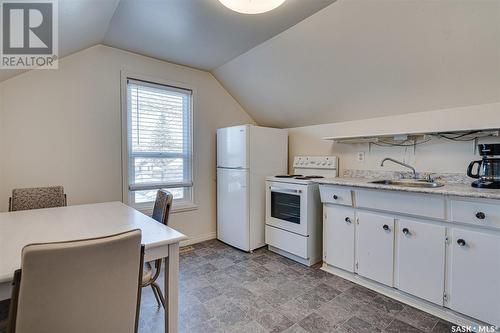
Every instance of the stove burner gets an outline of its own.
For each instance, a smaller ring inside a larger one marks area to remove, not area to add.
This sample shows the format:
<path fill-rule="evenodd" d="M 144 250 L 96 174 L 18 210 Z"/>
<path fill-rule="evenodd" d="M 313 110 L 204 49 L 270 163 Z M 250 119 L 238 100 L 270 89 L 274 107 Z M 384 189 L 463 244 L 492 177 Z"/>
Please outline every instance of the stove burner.
<path fill-rule="evenodd" d="M 279 178 L 291 178 L 302 177 L 302 175 L 298 175 L 299 174 L 295 175 L 277 175 L 274 177 Z"/>
<path fill-rule="evenodd" d="M 294 177 L 294 179 L 301 180 L 306 180 L 318 178 L 325 178 L 322 176 L 310 175 L 312 176 L 300 176 Z"/>

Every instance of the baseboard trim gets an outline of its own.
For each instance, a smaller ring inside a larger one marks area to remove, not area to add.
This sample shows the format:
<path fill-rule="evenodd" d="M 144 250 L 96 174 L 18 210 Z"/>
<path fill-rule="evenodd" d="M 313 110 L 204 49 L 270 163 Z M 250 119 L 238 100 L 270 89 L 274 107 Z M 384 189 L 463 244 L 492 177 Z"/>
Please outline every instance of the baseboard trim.
<path fill-rule="evenodd" d="M 180 242 L 180 246 L 186 246 L 217 238 L 216 237 L 216 232 L 210 232 L 210 233 L 199 235 L 192 237 L 190 237 L 186 240 Z"/>
<path fill-rule="evenodd" d="M 411 306 L 447 321 L 451 322 L 457 325 L 464 326 L 472 326 L 476 325 L 492 326 L 488 324 L 462 314 L 456 312 L 448 308 L 434 304 L 419 298 L 393 288 L 386 286 L 374 281 L 329 265 L 324 262 L 321 269 L 331 274 L 339 276 L 352 282 L 373 290 L 379 293 Z"/>

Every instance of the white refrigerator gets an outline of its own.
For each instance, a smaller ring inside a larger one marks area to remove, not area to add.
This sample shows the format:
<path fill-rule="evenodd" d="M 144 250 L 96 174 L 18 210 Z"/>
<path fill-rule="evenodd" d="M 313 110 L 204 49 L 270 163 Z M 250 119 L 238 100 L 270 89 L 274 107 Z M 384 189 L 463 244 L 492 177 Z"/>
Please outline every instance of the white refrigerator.
<path fill-rule="evenodd" d="M 251 251 L 265 245 L 265 178 L 269 176 L 287 173 L 288 145 L 288 135 L 286 130 L 262 127 L 251 125 L 242 125 L 218 129 L 217 134 L 217 237 L 220 241 L 245 251 Z"/>

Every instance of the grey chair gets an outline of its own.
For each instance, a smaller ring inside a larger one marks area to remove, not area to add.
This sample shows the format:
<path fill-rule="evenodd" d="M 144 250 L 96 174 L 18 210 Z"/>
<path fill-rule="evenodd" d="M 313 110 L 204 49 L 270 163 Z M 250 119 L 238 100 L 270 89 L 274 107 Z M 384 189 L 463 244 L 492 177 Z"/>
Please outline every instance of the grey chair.
<path fill-rule="evenodd" d="M 45 208 L 67 206 L 67 198 L 63 186 L 53 186 L 51 187 L 23 188 L 13 189 L 12 193 L 12 197 L 9 198 L 9 211 L 27 210 Z"/>
<path fill-rule="evenodd" d="M 137 332 L 140 301 L 144 248 L 141 244 L 141 231 L 137 229 L 128 232 L 101 238 L 64 242 L 26 245 L 22 251 L 21 269 L 15 272 L 9 315 L 8 333 L 28 333 L 49 332 L 54 333 L 121 332 Z"/>
<path fill-rule="evenodd" d="M 159 285 L 156 282 L 161 270 L 162 259 L 154 260 L 154 270 L 151 263 L 145 263 L 142 284 L 143 287 L 151 286 L 154 295 L 159 306 L 165 307 L 165 300 Z M 157 194 L 153 211 L 152 218 L 161 223 L 168 225 L 170 211 L 173 200 L 173 195 L 168 191 L 160 189 Z"/>

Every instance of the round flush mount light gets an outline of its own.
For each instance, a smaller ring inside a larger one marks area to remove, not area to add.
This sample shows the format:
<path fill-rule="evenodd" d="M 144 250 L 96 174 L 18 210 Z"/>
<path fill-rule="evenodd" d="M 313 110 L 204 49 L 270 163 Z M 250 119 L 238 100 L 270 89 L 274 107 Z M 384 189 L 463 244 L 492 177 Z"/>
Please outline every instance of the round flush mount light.
<path fill-rule="evenodd" d="M 219 0 L 223 5 L 232 10 L 240 13 L 247 14 L 258 14 L 270 11 L 278 7 L 283 4 L 287 0 Z"/>

